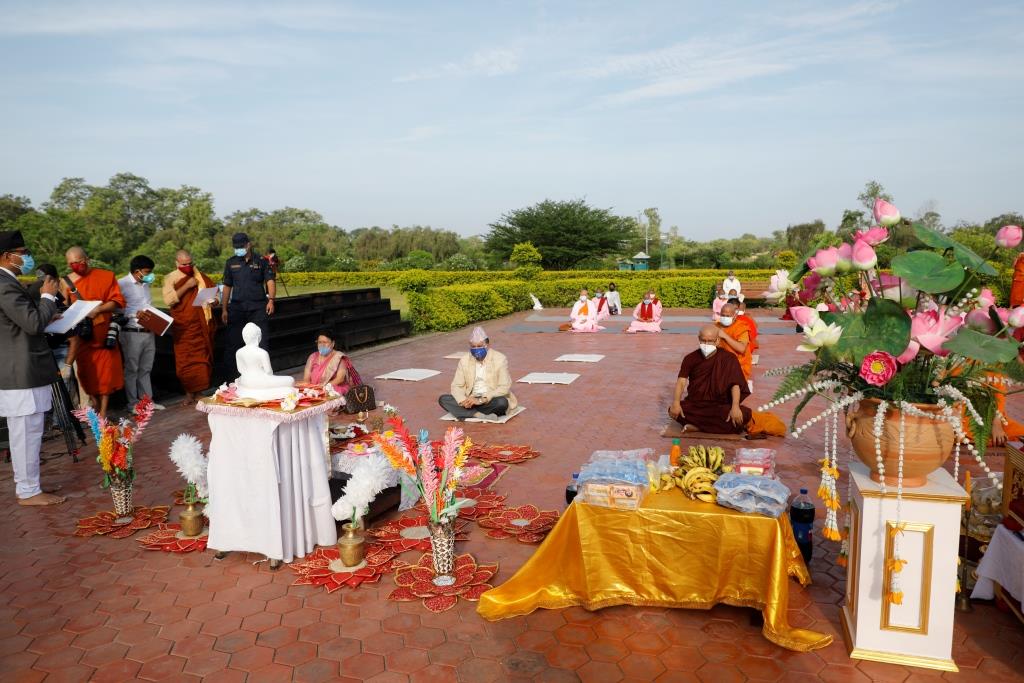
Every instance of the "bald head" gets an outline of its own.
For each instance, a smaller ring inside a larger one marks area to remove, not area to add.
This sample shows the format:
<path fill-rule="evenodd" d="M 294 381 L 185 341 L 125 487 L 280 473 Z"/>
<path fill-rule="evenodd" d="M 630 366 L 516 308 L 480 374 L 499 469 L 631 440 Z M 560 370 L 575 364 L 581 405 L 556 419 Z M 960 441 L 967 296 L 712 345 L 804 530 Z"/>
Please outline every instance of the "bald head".
<path fill-rule="evenodd" d="M 73 246 L 66 251 L 65 256 L 69 262 L 81 260 L 87 258 L 86 254 L 83 248 L 79 246 Z"/>
<path fill-rule="evenodd" d="M 179 250 L 176 254 L 176 264 L 178 267 L 189 266 L 193 266 L 193 261 L 191 253 L 187 250 Z"/>
<path fill-rule="evenodd" d="M 712 324 L 708 324 L 701 327 L 698 337 L 700 343 L 718 344 L 719 336 L 719 328 Z"/>
<path fill-rule="evenodd" d="M 737 309 L 736 304 L 728 303 L 723 305 L 720 312 L 720 316 L 725 317 L 734 317 Z"/>
<path fill-rule="evenodd" d="M 66 262 L 69 269 L 83 276 L 88 270 L 88 258 L 84 250 L 81 247 L 75 246 L 68 249 L 65 254 Z"/>

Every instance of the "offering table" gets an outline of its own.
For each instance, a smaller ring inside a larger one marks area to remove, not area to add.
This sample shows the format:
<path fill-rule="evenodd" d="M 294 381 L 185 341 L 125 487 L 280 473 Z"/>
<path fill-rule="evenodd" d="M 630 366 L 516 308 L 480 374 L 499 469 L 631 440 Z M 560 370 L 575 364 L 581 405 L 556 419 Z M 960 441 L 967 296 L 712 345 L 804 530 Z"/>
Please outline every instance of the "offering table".
<path fill-rule="evenodd" d="M 613 509 L 573 502 L 540 547 L 509 581 L 481 595 L 477 611 L 489 621 L 528 614 L 538 608 L 559 609 L 577 605 L 592 610 L 614 605 L 627 605 L 709 609 L 718 603 L 759 609 L 764 616 L 763 635 L 770 641 L 791 650 L 806 651 L 828 646 L 833 636 L 790 626 L 787 619 L 789 576 L 808 586 L 811 579 L 795 542 L 788 516 L 773 518 L 741 512 L 686 498 L 680 491 L 648 495 L 636 511 Z"/>
<path fill-rule="evenodd" d="M 275 565 L 303 557 L 319 545 L 331 545 L 337 542 L 336 524 L 332 515 L 324 439 L 327 414 L 343 404 L 343 399 L 338 398 L 288 412 L 277 409 L 226 405 L 213 399 L 204 399 L 197 404 L 197 409 L 207 414 L 212 436 L 208 464 L 209 496 L 209 547 L 222 552 L 243 551 L 262 553 Z"/>

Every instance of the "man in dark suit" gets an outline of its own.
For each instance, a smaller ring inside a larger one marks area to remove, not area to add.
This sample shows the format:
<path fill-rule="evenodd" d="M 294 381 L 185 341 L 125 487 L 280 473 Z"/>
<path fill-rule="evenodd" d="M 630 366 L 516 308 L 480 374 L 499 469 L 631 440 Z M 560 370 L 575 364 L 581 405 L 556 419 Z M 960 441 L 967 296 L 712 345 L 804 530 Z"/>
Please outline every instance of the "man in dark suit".
<path fill-rule="evenodd" d="M 51 384 L 58 373 L 45 336 L 45 328 L 57 314 L 56 294 L 58 289 L 57 281 L 47 276 L 40 288 L 40 298 L 37 303 L 17 278 L 21 275 L 34 275 L 35 264 L 20 232 L 0 232 L 0 414 L 7 422 L 18 504 L 29 506 L 52 505 L 64 502 L 64 498 L 43 491 L 40 482 L 40 450 L 46 412 L 52 404 Z"/>

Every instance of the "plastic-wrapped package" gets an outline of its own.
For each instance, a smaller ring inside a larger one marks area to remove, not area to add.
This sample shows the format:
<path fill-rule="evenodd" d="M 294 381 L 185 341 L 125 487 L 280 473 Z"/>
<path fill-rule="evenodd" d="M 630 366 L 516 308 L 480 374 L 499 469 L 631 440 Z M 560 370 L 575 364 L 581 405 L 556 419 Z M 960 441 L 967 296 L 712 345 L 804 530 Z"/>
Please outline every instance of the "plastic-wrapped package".
<path fill-rule="evenodd" d="M 747 513 L 754 513 L 777 518 L 786 511 L 790 492 L 788 488 L 779 481 L 764 476 L 733 473 L 726 473 L 721 475 L 715 483 L 718 504 Z"/>
<path fill-rule="evenodd" d="M 648 485 L 647 462 L 655 457 L 653 449 L 647 448 L 627 451 L 595 451 L 588 462 L 580 468 L 578 483 L 582 490 L 583 485 L 589 481 L 600 480 L 606 482 L 616 482 L 644 486 Z"/>
<path fill-rule="evenodd" d="M 618 509 L 634 510 L 639 507 L 648 489 L 647 485 L 624 483 L 619 481 L 603 480 L 590 480 L 581 486 L 580 493 L 575 500 L 581 501 L 589 504 Z"/>
<path fill-rule="evenodd" d="M 767 448 L 738 448 L 735 454 L 733 466 L 733 471 L 740 474 L 744 474 L 766 476 L 770 478 L 775 478 L 775 462 L 776 450 Z"/>

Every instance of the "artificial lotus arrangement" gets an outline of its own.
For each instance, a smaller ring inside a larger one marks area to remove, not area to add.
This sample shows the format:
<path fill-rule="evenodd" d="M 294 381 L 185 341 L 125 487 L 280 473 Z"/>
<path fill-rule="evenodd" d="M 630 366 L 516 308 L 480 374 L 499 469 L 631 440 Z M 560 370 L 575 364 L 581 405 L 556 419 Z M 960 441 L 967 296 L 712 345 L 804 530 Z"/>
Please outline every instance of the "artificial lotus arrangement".
<path fill-rule="evenodd" d="M 116 423 L 98 415 L 92 407 L 72 411 L 77 419 L 90 428 L 98 446 L 97 462 L 101 465 L 103 472 L 102 488 L 108 488 L 112 482 L 122 485 L 130 484 L 134 479 L 135 473 L 133 465 L 133 447 L 152 417 L 153 411 L 153 403 L 150 397 L 144 396 L 136 403 L 131 420 L 123 418 Z"/>
<path fill-rule="evenodd" d="M 432 443 L 426 430 L 421 430 L 416 438 L 410 432 L 401 417 L 388 418 L 387 425 L 391 428 L 381 433 L 373 433 L 371 438 L 395 469 L 405 474 L 413 481 L 427 508 L 431 522 L 437 525 L 455 520 L 460 508 L 473 503 L 465 499 L 456 499 L 456 488 L 462 476 L 472 442 L 458 427 L 450 427 L 440 443 Z"/>
<path fill-rule="evenodd" d="M 770 373 L 787 375 L 768 408 L 796 398 L 800 401 L 793 414 L 792 433 L 796 437 L 817 421 L 825 422 L 825 450 L 819 494 L 826 506 L 825 537 L 843 541 L 840 563 L 845 562 L 846 542 L 838 527 L 838 483 L 837 440 L 840 411 L 846 415 L 847 430 L 856 452 L 885 490 L 887 476 L 895 479 L 898 499 L 902 496 L 909 421 L 919 420 L 950 436 L 931 449 L 938 459 L 924 473 L 940 466 L 952 450 L 956 457 L 953 475 L 958 477 L 960 446 L 967 447 L 984 470 L 997 481 L 982 458 L 995 420 L 1006 421 L 996 408 L 1001 394 L 1011 393 L 1013 384 L 1024 381 L 1018 338 L 1024 333 L 1024 309 L 1002 310 L 983 282 L 997 273 L 987 260 L 948 236 L 917 223 L 911 225 L 920 247 L 894 257 L 890 273 L 878 273 L 875 247 L 888 240 L 888 228 L 906 222 L 894 206 L 879 199 L 873 208 L 877 226 L 855 233 L 852 243 L 817 248 L 794 273 L 778 271 L 768 294 L 775 299 L 786 298 L 791 317 L 804 328 L 805 338 L 799 349 L 814 354 L 809 362 Z M 899 556 L 898 549 L 888 570 L 889 600 L 897 604 L 902 598 L 898 576 L 905 563 Z M 1024 235 L 1018 226 L 1005 226 L 996 236 L 997 248 L 1016 248 Z M 824 412 L 797 426 L 799 413 L 817 395 L 830 402 Z M 838 278 L 856 275 L 857 291 L 844 292 Z M 859 428 L 866 437 L 854 438 Z"/>
<path fill-rule="evenodd" d="M 203 451 L 202 444 L 191 434 L 181 434 L 172 442 L 168 455 L 186 482 L 182 498 L 186 505 L 190 505 L 200 502 L 208 502 L 209 493 L 207 472 L 208 466 L 208 460 Z"/>

